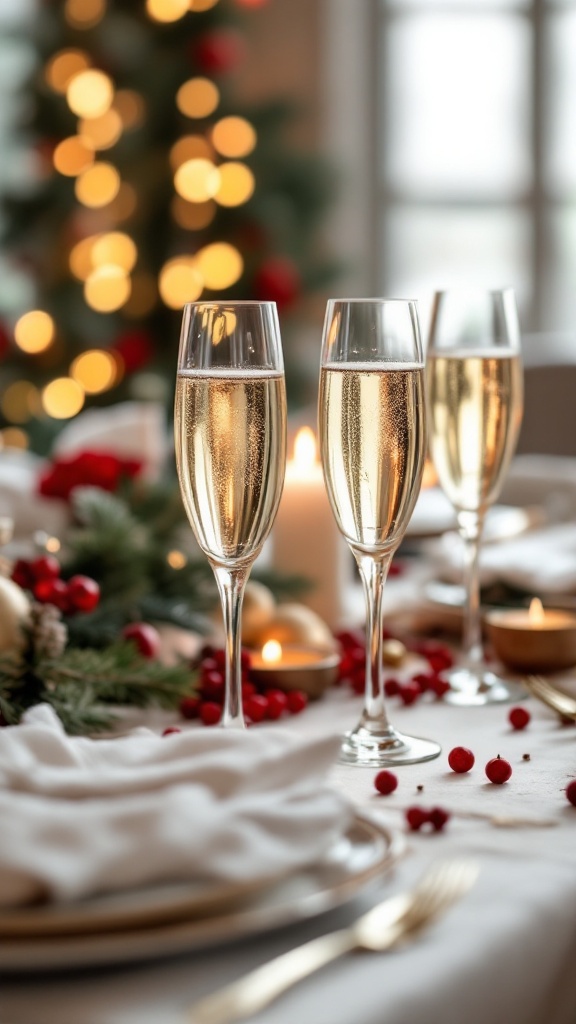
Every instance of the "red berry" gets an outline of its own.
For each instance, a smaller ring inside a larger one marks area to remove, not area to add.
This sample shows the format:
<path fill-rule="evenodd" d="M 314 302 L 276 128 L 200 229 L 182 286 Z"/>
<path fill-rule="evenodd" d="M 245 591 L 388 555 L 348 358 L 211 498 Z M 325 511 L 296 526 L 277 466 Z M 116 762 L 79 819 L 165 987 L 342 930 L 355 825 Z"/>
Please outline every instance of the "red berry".
<path fill-rule="evenodd" d="M 123 628 L 122 633 L 123 638 L 134 642 L 138 650 L 144 657 L 153 658 L 159 654 L 161 643 L 160 635 L 155 627 L 145 622 L 135 622 L 127 625 Z"/>
<path fill-rule="evenodd" d="M 221 706 L 215 702 L 205 701 L 200 703 L 199 716 L 203 723 L 208 726 L 216 725 L 220 720 L 222 712 Z"/>
<path fill-rule="evenodd" d="M 418 687 L 421 693 L 425 693 L 430 689 L 431 685 L 435 678 L 434 674 L 424 673 L 417 673 L 412 676 L 411 682 Z"/>
<path fill-rule="evenodd" d="M 400 685 L 399 681 L 395 678 L 390 677 L 386 679 L 384 683 L 384 692 L 386 696 L 391 697 L 398 695 L 400 691 Z"/>
<path fill-rule="evenodd" d="M 471 749 L 459 746 L 452 749 L 448 755 L 448 763 L 452 770 L 457 773 L 465 773 L 472 769 L 475 762 L 475 758 Z"/>
<path fill-rule="evenodd" d="M 70 609 L 68 586 L 62 579 L 41 579 L 33 586 L 33 593 L 36 599 L 42 603 L 49 603 L 54 605 L 64 613 L 68 613 Z"/>
<path fill-rule="evenodd" d="M 450 819 L 450 813 L 440 807 L 433 807 L 429 813 L 428 818 L 435 831 L 441 831 Z"/>
<path fill-rule="evenodd" d="M 572 805 L 576 807 L 576 780 L 572 780 L 567 786 L 565 791 L 567 799 Z"/>
<path fill-rule="evenodd" d="M 377 791 L 383 795 L 387 795 L 393 792 L 398 787 L 398 778 L 394 773 L 388 770 L 382 770 L 375 775 L 374 784 Z"/>
<path fill-rule="evenodd" d="M 416 806 L 410 806 L 405 813 L 406 820 L 411 830 L 416 831 L 420 830 L 423 825 L 429 821 L 429 816 L 427 811 L 420 807 Z"/>
<path fill-rule="evenodd" d="M 241 685 L 242 700 L 245 701 L 252 696 L 257 693 L 256 687 L 254 684 L 248 681 L 243 681 Z"/>
<path fill-rule="evenodd" d="M 169 726 L 164 729 L 161 736 L 166 736 L 168 735 L 181 733 L 182 730 L 178 727 L 174 726 Z"/>
<path fill-rule="evenodd" d="M 288 702 L 287 695 L 282 691 L 277 689 L 267 690 L 266 696 L 268 701 L 267 717 L 272 720 L 277 720 L 288 709 Z"/>
<path fill-rule="evenodd" d="M 70 603 L 73 609 L 84 612 L 89 612 L 95 609 L 99 602 L 100 598 L 100 587 L 96 581 L 86 576 L 80 575 L 75 575 L 68 582 L 68 595 Z"/>
<path fill-rule="evenodd" d="M 407 706 L 414 704 L 419 699 L 421 692 L 419 685 L 414 682 L 408 682 L 400 686 L 399 693 L 400 698 L 403 704 Z"/>
<path fill-rule="evenodd" d="M 24 589 L 32 589 L 34 579 L 29 562 L 23 559 L 18 559 L 14 564 L 12 569 L 11 578 L 17 585 Z"/>
<path fill-rule="evenodd" d="M 293 714 L 299 714 L 305 709 L 308 703 L 308 696 L 302 690 L 294 690 L 287 694 L 287 703 L 289 712 Z"/>
<path fill-rule="evenodd" d="M 201 692 L 202 696 L 207 699 L 218 702 L 222 702 L 224 694 L 224 678 L 222 674 L 219 670 L 214 670 L 206 673 L 202 672 Z"/>
<path fill-rule="evenodd" d="M 528 710 L 523 707 L 515 707 L 510 709 L 508 717 L 511 725 L 515 730 L 523 730 L 529 723 L 531 719 L 531 716 Z"/>
<path fill-rule="evenodd" d="M 46 579 L 52 579 L 57 578 L 60 574 L 60 564 L 57 559 L 49 555 L 41 556 L 29 563 L 29 570 L 35 580 Z"/>
<path fill-rule="evenodd" d="M 500 785 L 508 781 L 512 774 L 512 768 L 508 761 L 502 758 L 499 754 L 497 757 L 490 760 L 485 767 L 485 772 L 490 782 Z"/>
<path fill-rule="evenodd" d="M 262 695 L 256 694 L 247 699 L 245 706 L 246 713 L 253 723 L 260 722 L 267 716 L 268 710 L 268 699 Z"/>
<path fill-rule="evenodd" d="M 206 656 L 208 657 L 202 658 L 200 666 L 203 676 L 212 671 L 220 671 L 220 667 L 217 661 L 211 656 Z"/>
<path fill-rule="evenodd" d="M 186 696 L 181 699 L 179 707 L 180 713 L 183 718 L 190 719 L 198 718 L 201 701 L 199 697 L 195 696 Z"/>
<path fill-rule="evenodd" d="M 439 677 L 435 677 L 430 683 L 429 688 L 433 691 L 437 698 L 441 699 L 446 693 L 450 691 L 451 687 L 449 682 Z"/>
<path fill-rule="evenodd" d="M 242 671 L 250 671 L 252 664 L 252 656 L 248 650 L 242 649 L 240 657 L 241 667 Z"/>

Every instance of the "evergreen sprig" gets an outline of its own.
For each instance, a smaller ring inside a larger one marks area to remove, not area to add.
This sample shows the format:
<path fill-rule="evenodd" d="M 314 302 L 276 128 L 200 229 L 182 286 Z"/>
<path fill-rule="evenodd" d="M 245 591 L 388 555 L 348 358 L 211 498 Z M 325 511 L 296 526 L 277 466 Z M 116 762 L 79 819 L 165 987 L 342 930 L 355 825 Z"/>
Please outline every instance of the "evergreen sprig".
<path fill-rule="evenodd" d="M 108 646 L 103 650 L 68 648 L 57 658 L 35 657 L 32 643 L 20 655 L 12 654 L 0 658 L 0 711 L 6 724 L 17 724 L 28 707 L 41 703 L 51 703 L 68 732 L 75 734 L 98 731 L 111 727 L 116 716 L 111 708 L 120 705 L 130 705 L 142 708 L 155 707 L 174 708 L 182 696 L 191 692 L 195 676 L 187 665 L 166 666 L 155 660 L 140 657 L 133 644 L 124 642 Z"/>

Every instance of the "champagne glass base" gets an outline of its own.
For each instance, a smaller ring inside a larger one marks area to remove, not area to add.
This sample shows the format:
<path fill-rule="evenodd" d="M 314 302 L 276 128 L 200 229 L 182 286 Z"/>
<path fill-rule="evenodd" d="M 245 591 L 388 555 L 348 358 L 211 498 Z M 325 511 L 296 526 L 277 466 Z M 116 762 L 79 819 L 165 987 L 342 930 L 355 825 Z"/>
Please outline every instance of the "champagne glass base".
<path fill-rule="evenodd" d="M 447 675 L 452 688 L 445 696 L 445 701 L 453 705 L 462 706 L 480 706 L 493 703 L 515 702 L 528 697 L 527 689 L 519 682 L 503 678 L 484 666 L 475 669 L 465 668 L 457 668 Z"/>
<path fill-rule="evenodd" d="M 441 752 L 441 746 L 434 741 L 405 735 L 390 727 L 377 730 L 367 728 L 361 724 L 354 730 L 345 734 L 339 757 L 339 763 L 367 767 L 384 767 L 405 764 L 413 764 L 435 759 Z"/>

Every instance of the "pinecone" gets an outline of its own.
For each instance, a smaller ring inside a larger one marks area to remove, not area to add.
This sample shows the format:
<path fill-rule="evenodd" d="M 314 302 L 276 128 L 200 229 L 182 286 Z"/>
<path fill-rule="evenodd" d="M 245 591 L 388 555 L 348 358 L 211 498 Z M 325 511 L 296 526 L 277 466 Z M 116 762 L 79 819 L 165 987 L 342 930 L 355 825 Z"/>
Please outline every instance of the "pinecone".
<path fill-rule="evenodd" d="M 37 662 L 43 659 L 51 659 L 58 658 L 64 651 L 67 645 L 68 635 L 67 626 L 62 622 L 60 610 L 51 604 L 32 603 L 30 614 L 29 632 L 33 661 Z"/>

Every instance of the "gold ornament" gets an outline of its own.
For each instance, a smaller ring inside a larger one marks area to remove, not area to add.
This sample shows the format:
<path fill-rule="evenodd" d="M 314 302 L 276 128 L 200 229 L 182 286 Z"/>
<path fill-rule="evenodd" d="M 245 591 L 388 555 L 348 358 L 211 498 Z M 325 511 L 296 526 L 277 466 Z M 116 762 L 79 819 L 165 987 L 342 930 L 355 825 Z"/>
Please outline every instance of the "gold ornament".
<path fill-rule="evenodd" d="M 328 651 L 336 650 L 337 644 L 333 635 L 327 624 L 314 612 L 306 606 L 298 603 L 285 603 L 277 606 L 273 614 L 263 626 L 253 633 L 251 647 L 260 648 L 268 641 L 272 639 L 277 640 L 282 646 L 297 645 L 304 645 Z"/>
<path fill-rule="evenodd" d="M 400 666 L 403 662 L 406 656 L 407 651 L 405 646 L 401 641 L 394 639 L 383 640 L 382 652 L 383 651 L 383 663 L 390 666 Z"/>
<path fill-rule="evenodd" d="M 0 577 L 0 653 L 20 650 L 24 646 L 26 638 L 23 628 L 29 623 L 30 609 L 30 603 L 26 594 L 18 585 L 8 578 Z"/>
<path fill-rule="evenodd" d="M 256 646 L 255 639 L 260 631 L 265 627 L 274 615 L 276 608 L 276 601 L 271 591 L 264 584 L 249 580 L 246 585 L 243 604 L 242 619 L 242 643 L 246 646 L 251 647 Z"/>

